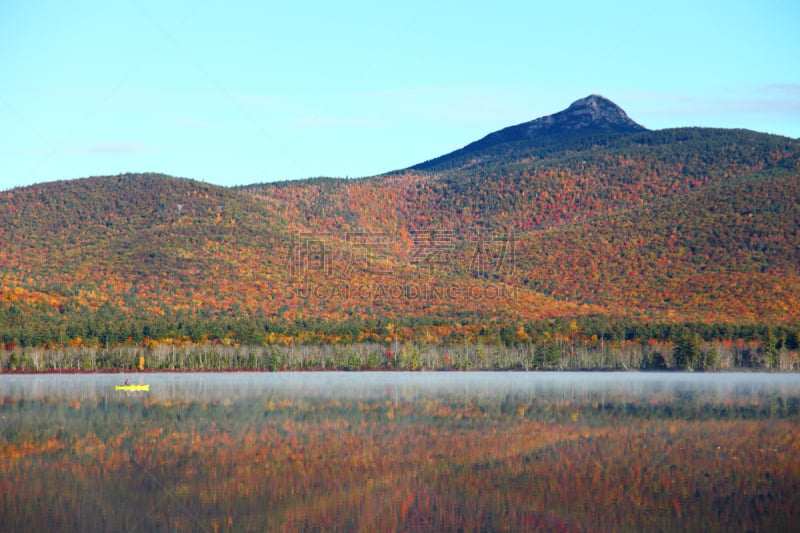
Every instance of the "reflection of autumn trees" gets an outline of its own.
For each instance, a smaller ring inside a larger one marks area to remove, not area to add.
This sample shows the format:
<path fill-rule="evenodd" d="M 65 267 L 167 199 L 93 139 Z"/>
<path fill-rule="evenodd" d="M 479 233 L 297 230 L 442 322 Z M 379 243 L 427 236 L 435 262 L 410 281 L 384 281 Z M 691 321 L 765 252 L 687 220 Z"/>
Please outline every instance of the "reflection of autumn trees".
<path fill-rule="evenodd" d="M 339 528 L 390 530 L 447 529 L 455 524 L 465 529 L 566 530 L 652 530 L 677 526 L 723 532 L 735 527 L 793 531 L 800 520 L 796 483 L 800 470 L 796 427 L 799 399 L 772 395 L 734 399 L 664 395 L 647 402 L 604 394 L 580 399 L 510 396 L 495 399 L 307 400 L 273 396 L 253 401 L 233 398 L 203 402 L 177 400 L 61 401 L 56 396 L 24 403 L 4 398 L 0 411 L 7 421 L 0 434 L 0 480 L 5 525 L 13 530 L 170 528 L 219 530 Z"/>

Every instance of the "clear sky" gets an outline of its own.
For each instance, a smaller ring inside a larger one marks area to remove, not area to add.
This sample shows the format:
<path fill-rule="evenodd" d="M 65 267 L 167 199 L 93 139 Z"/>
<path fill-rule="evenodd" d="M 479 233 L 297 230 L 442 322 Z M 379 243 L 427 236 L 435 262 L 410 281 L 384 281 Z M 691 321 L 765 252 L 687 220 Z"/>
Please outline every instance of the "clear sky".
<path fill-rule="evenodd" d="M 800 138 L 800 2 L 792 0 L 628 2 L 532 1 L 305 1 L 37 0 L 0 2 L 0 190 L 38 182 L 131 172 L 160 172 L 226 186 L 316 176 L 359 177 L 406 167 L 458 148 L 500 128 L 559 111 L 577 99 L 596 92 L 614 101 L 638 122 L 651 129 L 681 126 L 739 127 Z"/>

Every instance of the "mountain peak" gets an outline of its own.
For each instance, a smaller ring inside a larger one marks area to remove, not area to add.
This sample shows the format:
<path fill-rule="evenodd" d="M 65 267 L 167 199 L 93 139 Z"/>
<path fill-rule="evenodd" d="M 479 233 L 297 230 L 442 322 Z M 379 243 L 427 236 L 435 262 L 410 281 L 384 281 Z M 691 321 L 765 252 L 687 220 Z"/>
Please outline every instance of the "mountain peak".
<path fill-rule="evenodd" d="M 541 121 L 551 127 L 556 125 L 559 129 L 568 130 L 579 130 L 584 129 L 620 132 L 642 131 L 646 129 L 629 118 L 623 109 L 610 100 L 600 95 L 594 94 L 575 101 L 565 110 L 532 122 L 531 124 Z"/>
<path fill-rule="evenodd" d="M 575 101 L 570 105 L 568 109 L 578 107 L 591 107 L 595 108 L 600 105 L 611 105 L 617 107 L 613 102 L 599 94 L 593 94 Z"/>
<path fill-rule="evenodd" d="M 508 127 L 490 134 L 456 151 L 417 165 L 411 169 L 428 170 L 462 157 L 473 157 L 499 145 L 508 143 L 527 142 L 534 146 L 549 138 L 554 139 L 579 135 L 587 135 L 617 133 L 632 133 L 648 130 L 630 119 L 623 109 L 610 100 L 600 95 L 593 94 L 573 102 L 567 109 L 527 122 Z"/>

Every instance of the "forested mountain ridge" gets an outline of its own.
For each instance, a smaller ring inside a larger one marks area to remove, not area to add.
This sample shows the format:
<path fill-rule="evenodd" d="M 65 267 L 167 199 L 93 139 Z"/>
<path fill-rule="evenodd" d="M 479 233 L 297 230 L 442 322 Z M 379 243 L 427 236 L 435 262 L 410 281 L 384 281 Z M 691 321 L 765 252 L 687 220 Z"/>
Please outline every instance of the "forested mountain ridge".
<path fill-rule="evenodd" d="M 413 170 L 437 170 L 452 166 L 456 161 L 477 160 L 490 156 L 493 148 L 516 145 L 530 151 L 535 148 L 546 148 L 555 142 L 564 144 L 588 137 L 647 131 L 644 127 L 631 120 L 621 108 L 609 100 L 599 95 L 591 95 L 574 102 L 566 109 L 557 113 L 496 131 L 456 151 L 410 167 Z"/>
<path fill-rule="evenodd" d="M 176 334 L 191 325 L 193 336 L 224 335 L 219 325 L 266 320 L 257 340 L 277 324 L 354 324 L 373 333 L 390 322 L 438 324 L 440 336 L 454 334 L 462 324 L 513 324 L 539 320 L 628 319 L 646 323 L 693 321 L 757 322 L 798 326 L 800 313 L 800 141 L 751 131 L 692 128 L 647 131 L 609 101 L 593 95 L 556 114 L 496 132 L 454 153 L 407 170 L 356 180 L 321 178 L 229 188 L 156 174 L 131 174 L 38 184 L 0 192 L 0 337 L 17 343 L 34 321 L 39 331 L 26 343 L 91 335 L 110 320 L 128 324 L 131 336 Z"/>

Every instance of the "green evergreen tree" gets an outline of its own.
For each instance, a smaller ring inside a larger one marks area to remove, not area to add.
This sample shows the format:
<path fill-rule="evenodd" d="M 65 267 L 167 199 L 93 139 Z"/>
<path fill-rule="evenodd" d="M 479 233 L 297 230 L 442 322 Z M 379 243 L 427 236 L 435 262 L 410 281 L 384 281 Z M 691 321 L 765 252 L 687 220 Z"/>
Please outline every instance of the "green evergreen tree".
<path fill-rule="evenodd" d="M 796 350 L 800 349 L 800 333 L 796 330 L 789 330 L 786 335 L 786 339 L 784 344 L 788 350 Z"/>
<path fill-rule="evenodd" d="M 761 351 L 761 365 L 767 368 L 774 368 L 778 366 L 778 354 L 777 341 L 773 333 L 771 328 L 768 328 Z"/>
<path fill-rule="evenodd" d="M 700 356 L 697 337 L 687 328 L 682 328 L 677 335 L 676 344 L 673 353 L 675 367 L 682 370 L 693 369 Z"/>

